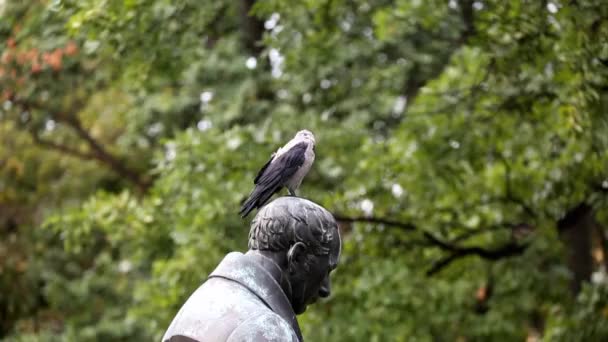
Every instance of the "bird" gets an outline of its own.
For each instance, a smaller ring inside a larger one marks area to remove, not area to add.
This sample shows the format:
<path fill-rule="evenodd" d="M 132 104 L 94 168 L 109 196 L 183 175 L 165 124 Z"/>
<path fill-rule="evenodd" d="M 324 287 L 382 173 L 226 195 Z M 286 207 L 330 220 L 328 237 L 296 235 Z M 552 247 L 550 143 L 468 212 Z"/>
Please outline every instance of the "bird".
<path fill-rule="evenodd" d="M 253 210 L 261 207 L 268 202 L 270 198 L 284 187 L 286 187 L 290 196 L 297 196 L 296 192 L 300 185 L 303 179 L 309 171 L 315 159 L 315 145 L 316 141 L 313 133 L 308 130 L 300 130 L 296 134 L 290 141 L 273 153 L 268 161 L 259 171 L 254 180 L 254 188 L 238 213 L 244 218 Z"/>

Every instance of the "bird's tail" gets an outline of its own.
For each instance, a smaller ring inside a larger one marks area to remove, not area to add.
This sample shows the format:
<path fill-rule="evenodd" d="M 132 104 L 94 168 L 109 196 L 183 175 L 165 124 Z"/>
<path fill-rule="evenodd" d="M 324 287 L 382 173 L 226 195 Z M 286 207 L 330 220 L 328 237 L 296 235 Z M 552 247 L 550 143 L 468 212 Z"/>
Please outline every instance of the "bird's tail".
<path fill-rule="evenodd" d="M 282 188 L 276 184 L 272 184 L 275 186 L 267 187 L 256 186 L 252 192 L 249 197 L 244 203 L 239 211 L 239 215 L 244 218 L 255 208 L 259 208 L 266 204 L 271 197 Z"/>
<path fill-rule="evenodd" d="M 256 199 L 253 198 L 253 196 L 250 196 L 245 202 L 242 206 L 239 212 L 239 215 L 243 218 L 247 216 L 256 206 Z"/>

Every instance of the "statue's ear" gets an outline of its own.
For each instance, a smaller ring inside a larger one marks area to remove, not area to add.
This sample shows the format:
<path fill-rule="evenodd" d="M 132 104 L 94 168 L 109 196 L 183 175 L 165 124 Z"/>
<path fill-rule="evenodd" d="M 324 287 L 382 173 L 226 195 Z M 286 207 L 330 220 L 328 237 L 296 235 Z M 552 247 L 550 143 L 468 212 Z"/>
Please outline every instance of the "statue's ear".
<path fill-rule="evenodd" d="M 289 270 L 290 272 L 294 272 L 296 268 L 302 268 L 306 269 L 308 265 L 306 265 L 306 261 L 307 247 L 303 242 L 297 242 L 287 251 L 287 259 Z"/>

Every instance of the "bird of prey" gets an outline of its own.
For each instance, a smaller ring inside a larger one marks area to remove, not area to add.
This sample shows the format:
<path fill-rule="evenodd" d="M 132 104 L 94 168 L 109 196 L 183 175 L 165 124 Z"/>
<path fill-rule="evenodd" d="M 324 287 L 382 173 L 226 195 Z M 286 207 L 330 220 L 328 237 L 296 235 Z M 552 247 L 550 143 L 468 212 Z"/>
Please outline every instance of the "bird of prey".
<path fill-rule="evenodd" d="M 312 132 L 305 130 L 301 130 L 289 142 L 272 154 L 270 159 L 260 170 L 254 180 L 255 187 L 247 199 L 242 206 L 239 213 L 242 217 L 246 217 L 254 208 L 259 208 L 266 204 L 270 198 L 284 187 L 287 187 L 288 191 L 291 196 L 296 196 L 296 191 L 299 187 L 303 179 L 309 171 L 314 161 L 315 157 L 314 149 L 315 143 L 315 138 Z"/>

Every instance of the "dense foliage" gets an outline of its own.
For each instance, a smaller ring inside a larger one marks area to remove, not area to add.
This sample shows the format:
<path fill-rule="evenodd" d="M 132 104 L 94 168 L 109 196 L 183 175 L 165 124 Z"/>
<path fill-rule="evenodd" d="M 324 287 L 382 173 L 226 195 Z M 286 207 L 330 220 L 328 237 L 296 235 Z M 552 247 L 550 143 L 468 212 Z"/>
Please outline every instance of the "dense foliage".
<path fill-rule="evenodd" d="M 546 1 L 460 0 L 305 0 L 171 1 L 157 0 L 0 0 L 0 327 L 0 339 L 11 341 L 97 341 L 158 340 L 178 308 L 229 250 L 245 250 L 249 222 L 236 215 L 252 186 L 251 181 L 270 153 L 302 127 L 312 130 L 317 138 L 317 160 L 300 193 L 329 209 L 339 219 L 344 242 L 342 260 L 333 277 L 333 295 L 298 318 L 307 341 L 459 340 L 608 340 L 608 240 L 608 8 L 603 0 Z"/>

